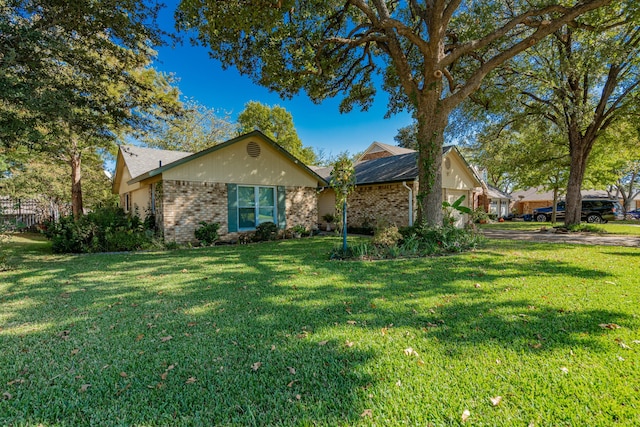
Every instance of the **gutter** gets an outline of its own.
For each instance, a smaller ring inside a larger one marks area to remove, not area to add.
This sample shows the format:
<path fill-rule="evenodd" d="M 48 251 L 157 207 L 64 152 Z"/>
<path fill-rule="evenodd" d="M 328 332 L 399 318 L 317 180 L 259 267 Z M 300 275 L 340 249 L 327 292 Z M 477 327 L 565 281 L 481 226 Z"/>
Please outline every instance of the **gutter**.
<path fill-rule="evenodd" d="M 403 186 L 407 189 L 409 190 L 409 201 L 408 199 L 409 205 L 409 227 L 413 226 L 413 190 L 408 185 L 407 187 L 406 181 L 402 181 Z"/>

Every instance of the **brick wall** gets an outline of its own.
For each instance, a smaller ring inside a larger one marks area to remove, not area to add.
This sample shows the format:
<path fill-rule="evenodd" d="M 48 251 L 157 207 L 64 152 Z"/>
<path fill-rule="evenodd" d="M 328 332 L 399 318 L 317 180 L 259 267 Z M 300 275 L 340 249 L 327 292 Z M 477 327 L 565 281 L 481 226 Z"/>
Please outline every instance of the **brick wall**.
<path fill-rule="evenodd" d="M 360 186 L 352 193 L 348 196 L 348 224 L 351 226 L 362 226 L 366 225 L 375 226 L 381 219 L 389 224 L 394 224 L 400 227 L 408 225 L 409 219 L 408 213 L 409 211 L 409 191 L 400 183 L 391 183 L 393 184 L 371 185 L 366 185 Z M 406 184 L 413 189 L 414 201 L 413 199 L 414 217 L 417 207 L 416 198 L 417 186 L 410 182 Z"/>
<path fill-rule="evenodd" d="M 174 241 L 179 243 L 196 242 L 194 232 L 200 221 L 216 222 L 220 224 L 219 234 L 222 241 L 236 241 L 241 233 L 228 233 L 228 220 L 227 193 L 226 184 L 220 183 L 181 181 L 166 181 L 162 182 L 161 196 L 157 194 L 157 199 L 163 199 L 156 205 L 161 206 L 162 230 L 166 241 Z M 297 187 L 286 187 L 286 224 L 288 229 L 300 223 L 309 229 L 316 224 L 317 212 L 317 205 L 315 188 Z"/>
<path fill-rule="evenodd" d="M 286 227 L 289 228 L 299 224 L 305 226 L 305 228 L 310 229 L 317 227 L 318 207 L 316 189 L 307 187 L 286 187 Z"/>
<path fill-rule="evenodd" d="M 227 193 L 225 184 L 218 183 L 183 181 L 171 181 L 167 180 L 162 183 L 162 216 L 163 222 L 162 227 L 166 241 L 174 241 L 179 243 L 196 242 L 194 232 L 200 221 L 213 222 L 218 222 L 221 226 L 219 230 L 220 235 L 228 234 L 227 225 Z"/>
<path fill-rule="evenodd" d="M 553 202 L 551 199 L 547 201 L 515 201 L 513 208 L 516 210 L 517 214 L 532 214 L 534 209 L 542 208 L 552 206 Z"/>

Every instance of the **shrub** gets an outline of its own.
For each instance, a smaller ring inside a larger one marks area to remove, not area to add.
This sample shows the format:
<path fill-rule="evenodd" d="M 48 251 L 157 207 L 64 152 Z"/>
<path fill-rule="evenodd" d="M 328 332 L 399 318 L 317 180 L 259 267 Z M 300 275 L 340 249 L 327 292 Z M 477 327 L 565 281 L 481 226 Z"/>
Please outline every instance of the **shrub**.
<path fill-rule="evenodd" d="M 367 241 L 356 244 L 347 246 L 346 253 L 343 249 L 342 244 L 335 246 L 330 253 L 330 258 L 339 260 L 358 259 L 362 260 L 365 259 L 378 258 L 378 250 Z"/>
<path fill-rule="evenodd" d="M 200 227 L 196 229 L 194 233 L 196 238 L 202 243 L 200 245 L 209 246 L 219 239 L 218 231 L 220 227 L 220 223 L 208 223 L 204 221 L 199 222 Z"/>
<path fill-rule="evenodd" d="M 165 249 L 170 250 L 176 250 L 180 248 L 180 245 L 175 241 L 168 241 L 170 242 L 165 242 L 164 247 L 165 245 Z"/>
<path fill-rule="evenodd" d="M 72 216 L 62 218 L 57 222 L 47 224 L 45 235 L 52 240 L 52 250 L 56 253 L 83 253 L 138 250 L 154 245 L 153 234 L 145 230 L 143 222 L 135 215 L 129 215 L 120 208 L 114 207 L 102 207 L 76 220 Z"/>
<path fill-rule="evenodd" d="M 330 213 L 326 213 L 321 217 L 325 220 L 324 221 L 330 224 L 335 222 L 336 221 L 336 217 L 334 214 Z"/>
<path fill-rule="evenodd" d="M 276 240 L 278 233 L 278 228 L 276 224 L 272 222 L 265 222 L 258 225 L 255 232 L 253 237 L 254 241 L 265 241 Z"/>
<path fill-rule="evenodd" d="M 147 209 L 146 212 L 145 218 L 143 222 L 144 228 L 151 231 L 155 232 L 158 231 L 158 227 L 156 221 L 156 217 L 155 213 L 152 212 L 151 209 Z"/>
<path fill-rule="evenodd" d="M 425 256 L 462 252 L 473 249 L 484 239 L 481 235 L 475 232 L 473 228 L 460 229 L 450 225 L 438 227 L 433 227 L 423 224 L 412 227 L 403 227 L 400 232 L 397 227 L 393 226 L 381 228 L 374 238 L 348 247 L 345 252 L 341 246 L 333 248 L 330 254 L 331 259 L 376 259 Z"/>
<path fill-rule="evenodd" d="M 475 232 L 470 228 L 458 228 L 450 224 L 436 227 L 424 223 L 404 230 L 404 240 L 403 244 L 409 242 L 411 249 L 415 251 L 417 245 L 419 253 L 426 254 L 430 254 L 458 252 L 475 248 L 482 239 L 482 236 Z"/>
<path fill-rule="evenodd" d="M 297 235 L 295 234 L 302 236 L 307 236 L 311 234 L 303 225 L 299 224 L 298 224 L 291 228 L 291 230 L 292 234 Z"/>
<path fill-rule="evenodd" d="M 483 207 L 478 207 L 472 212 L 471 216 L 471 220 L 473 223 L 477 223 L 486 222 L 489 220 L 489 213 L 485 212 Z"/>
<path fill-rule="evenodd" d="M 397 226 L 392 225 L 390 226 L 384 226 L 380 227 L 375 230 L 374 235 L 371 241 L 372 244 L 379 247 L 385 247 L 389 248 L 397 245 L 402 238 Z"/>
<path fill-rule="evenodd" d="M 461 204 L 465 200 L 466 196 L 462 195 L 456 200 L 452 203 L 445 201 L 442 202 L 443 214 L 443 225 L 446 227 L 454 225 L 456 221 L 456 217 L 453 215 L 456 210 L 460 215 L 467 214 L 471 215 L 473 210 Z"/>

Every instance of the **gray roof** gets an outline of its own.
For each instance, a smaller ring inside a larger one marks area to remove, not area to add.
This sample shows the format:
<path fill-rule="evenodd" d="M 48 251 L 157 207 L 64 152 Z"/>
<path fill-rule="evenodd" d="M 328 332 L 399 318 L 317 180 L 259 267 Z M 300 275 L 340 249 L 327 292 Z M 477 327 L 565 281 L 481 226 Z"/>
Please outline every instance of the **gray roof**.
<path fill-rule="evenodd" d="M 165 150 L 132 146 L 121 146 L 120 149 L 127 167 L 133 179 L 149 171 L 191 155 L 192 153 L 186 152 Z"/>
<path fill-rule="evenodd" d="M 417 164 L 418 154 L 417 152 L 403 154 L 375 159 L 359 163 L 355 165 L 356 177 L 356 182 L 358 185 L 363 184 L 369 184 L 387 182 L 405 181 L 407 180 L 412 181 L 418 179 L 418 168 Z"/>
<path fill-rule="evenodd" d="M 418 156 L 418 152 L 413 151 L 408 153 L 380 158 L 361 162 L 355 164 L 356 180 L 357 185 L 391 182 L 412 181 L 418 179 L 418 168 L 417 164 Z M 326 168 L 316 169 L 316 173 L 323 177 L 326 181 L 329 181 L 332 167 L 324 167 Z M 455 147 L 446 145 L 443 149 L 443 155 Z"/>
<path fill-rule="evenodd" d="M 511 199 L 511 196 L 508 194 L 503 192 L 495 187 L 491 186 L 492 185 L 487 184 L 487 193 L 486 195 L 491 199 Z"/>

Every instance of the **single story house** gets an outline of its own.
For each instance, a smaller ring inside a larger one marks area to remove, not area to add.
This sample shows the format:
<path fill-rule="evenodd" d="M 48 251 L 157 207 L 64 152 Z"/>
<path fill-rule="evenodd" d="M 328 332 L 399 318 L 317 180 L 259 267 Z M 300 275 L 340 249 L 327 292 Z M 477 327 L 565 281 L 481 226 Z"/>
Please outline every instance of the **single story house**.
<path fill-rule="evenodd" d="M 373 160 L 379 158 L 392 156 L 411 153 L 417 152 L 415 150 L 393 145 L 385 144 L 380 142 L 374 141 L 360 156 L 356 161 L 357 163 L 369 160 Z"/>
<path fill-rule="evenodd" d="M 121 146 L 118 153 L 112 191 L 120 196 L 121 205 L 126 211 L 138 213 L 142 217 L 153 214 L 158 227 L 164 235 L 165 240 L 183 243 L 195 241 L 194 232 L 201 221 L 220 223 L 220 240 L 236 240 L 240 233 L 253 230 L 262 222 L 274 222 L 282 229 L 300 225 L 310 228 L 316 225 L 318 216 L 317 189 L 327 186 L 327 182 L 315 172 L 259 131 L 254 131 L 196 153 L 189 153 L 128 146 Z"/>
<path fill-rule="evenodd" d="M 546 191 L 540 188 L 535 187 L 524 190 L 514 191 L 512 194 L 512 211 L 518 215 L 532 214 L 534 209 L 542 208 L 552 206 L 553 202 L 553 191 Z M 610 198 L 609 193 L 603 190 L 582 190 L 581 194 L 583 199 L 586 198 Z M 564 197 L 558 195 L 559 200 Z"/>
<path fill-rule="evenodd" d="M 510 195 L 486 183 L 485 185 L 483 193 L 478 196 L 481 201 L 477 204 L 484 207 L 484 209 L 487 213 L 495 215 L 499 218 L 507 217 L 511 213 L 510 209 L 511 197 Z"/>
<path fill-rule="evenodd" d="M 412 225 L 416 217 L 418 205 L 417 201 L 418 183 L 418 155 L 417 151 L 402 148 L 401 154 L 396 154 L 396 149 L 401 148 L 384 144 L 375 141 L 364 153 L 355 165 L 356 179 L 356 189 L 348 198 L 348 224 L 358 227 L 374 226 L 381 221 L 399 226 Z M 455 146 L 443 147 L 442 188 L 443 200 L 452 203 L 462 196 L 466 196 L 463 205 L 473 209 L 474 191 L 483 184 Z M 322 223 L 322 217 L 328 213 L 335 214 L 335 193 L 331 188 L 327 188 L 319 193 L 318 208 L 318 221 Z M 329 182 L 331 168 L 317 168 L 316 172 Z M 455 212 L 458 227 L 464 225 L 468 220 L 466 215 L 462 216 Z"/>

